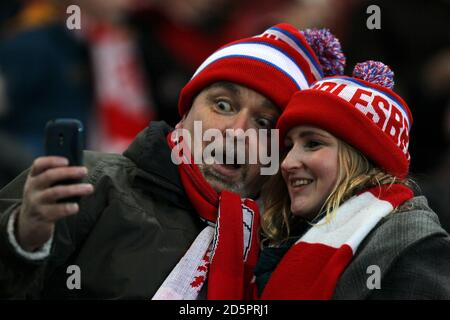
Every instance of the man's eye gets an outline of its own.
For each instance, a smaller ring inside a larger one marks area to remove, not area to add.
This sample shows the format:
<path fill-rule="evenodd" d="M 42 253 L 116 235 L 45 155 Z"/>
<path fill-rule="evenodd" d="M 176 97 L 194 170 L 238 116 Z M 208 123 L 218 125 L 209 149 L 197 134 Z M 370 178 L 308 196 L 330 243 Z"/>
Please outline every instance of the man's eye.
<path fill-rule="evenodd" d="M 225 101 L 223 101 L 221 100 L 216 103 L 218 109 L 224 112 L 231 112 L 232 110 L 231 104 Z"/>
<path fill-rule="evenodd" d="M 271 128 L 272 126 L 272 122 L 270 120 L 263 118 L 261 118 L 256 121 L 259 127 L 266 128 Z"/>

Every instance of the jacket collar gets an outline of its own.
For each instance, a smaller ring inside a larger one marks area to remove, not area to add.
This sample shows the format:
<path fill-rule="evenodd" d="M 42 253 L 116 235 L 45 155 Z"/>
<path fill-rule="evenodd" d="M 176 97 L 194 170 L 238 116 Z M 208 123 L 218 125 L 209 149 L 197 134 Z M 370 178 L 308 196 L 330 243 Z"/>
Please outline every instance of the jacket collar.
<path fill-rule="evenodd" d="M 152 121 L 147 128 L 140 132 L 136 138 L 122 155 L 132 160 L 136 164 L 137 168 L 136 174 L 134 178 L 133 185 L 138 187 L 159 197 L 160 196 L 182 207 L 187 208 L 191 207 L 181 182 L 179 175 L 177 166 L 171 160 L 171 151 L 166 141 L 166 135 L 174 129 L 163 121 Z"/>

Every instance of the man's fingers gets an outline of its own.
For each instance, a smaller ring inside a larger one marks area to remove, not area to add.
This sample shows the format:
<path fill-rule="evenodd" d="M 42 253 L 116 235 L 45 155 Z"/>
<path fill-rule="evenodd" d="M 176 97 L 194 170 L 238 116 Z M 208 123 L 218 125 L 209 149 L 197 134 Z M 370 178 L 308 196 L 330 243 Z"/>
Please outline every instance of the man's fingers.
<path fill-rule="evenodd" d="M 30 172 L 30 176 L 33 177 L 38 175 L 50 168 L 65 166 L 69 164 L 67 159 L 63 157 L 53 156 L 47 156 L 43 157 L 39 157 L 35 159 L 32 165 Z"/>
<path fill-rule="evenodd" d="M 49 222 L 54 223 L 59 220 L 68 216 L 78 213 L 79 209 L 79 207 L 77 203 L 62 203 L 60 204 L 42 205 L 40 209 L 40 211 L 45 212 L 45 216 L 39 218 L 45 222 Z"/>
<path fill-rule="evenodd" d="M 87 174 L 87 167 L 68 167 L 64 166 L 64 167 L 53 168 L 49 169 L 37 176 L 35 178 L 33 182 L 34 187 L 38 189 L 42 189 L 47 188 L 59 182 L 67 180 L 75 180 L 84 178 Z"/>
<path fill-rule="evenodd" d="M 83 184 L 64 185 L 60 185 L 49 188 L 41 192 L 36 200 L 42 204 L 51 204 L 61 199 L 72 197 L 79 197 L 88 195 L 93 192 L 93 187 L 91 184 L 81 183 Z"/>

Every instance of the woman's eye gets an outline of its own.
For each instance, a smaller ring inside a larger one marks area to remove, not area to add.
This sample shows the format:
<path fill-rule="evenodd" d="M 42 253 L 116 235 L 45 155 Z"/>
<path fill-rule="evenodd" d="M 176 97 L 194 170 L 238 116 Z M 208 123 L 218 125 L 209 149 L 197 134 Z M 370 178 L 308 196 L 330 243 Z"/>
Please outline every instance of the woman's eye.
<path fill-rule="evenodd" d="M 322 144 L 320 142 L 316 141 L 308 141 L 305 145 L 306 148 L 313 149 L 318 147 Z"/>
<path fill-rule="evenodd" d="M 218 101 L 216 104 L 218 108 L 219 109 L 224 112 L 231 112 L 232 110 L 231 104 L 225 101 Z"/>

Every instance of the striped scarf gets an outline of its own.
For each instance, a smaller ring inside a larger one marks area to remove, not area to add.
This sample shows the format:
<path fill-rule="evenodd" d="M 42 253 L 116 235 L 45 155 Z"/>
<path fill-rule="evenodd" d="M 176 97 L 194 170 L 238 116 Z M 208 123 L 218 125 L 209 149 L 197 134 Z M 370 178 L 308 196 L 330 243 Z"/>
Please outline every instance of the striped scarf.
<path fill-rule="evenodd" d="M 383 217 L 389 214 L 392 210 L 413 197 L 413 191 L 402 185 L 394 184 L 371 188 L 343 203 L 336 211 L 334 216 L 327 222 L 325 217 L 310 229 L 288 250 L 275 269 L 261 295 L 261 299 L 273 300 L 280 299 L 312 299 L 316 300 L 331 299 L 340 276 L 352 259 L 360 244 Z"/>
<path fill-rule="evenodd" d="M 90 138 L 92 146 L 101 151 L 108 152 L 122 153 L 134 139 L 137 134 L 155 117 L 155 112 L 146 84 L 147 80 L 142 70 L 142 62 L 139 58 L 136 40 L 130 31 L 123 27 L 106 24 L 98 23 L 85 19 L 85 26 L 80 30 L 88 42 L 91 52 L 92 63 L 96 94 L 96 120 Z"/>
<path fill-rule="evenodd" d="M 258 258 L 259 248 L 258 228 L 259 224 L 259 210 L 257 205 L 252 199 L 241 199 L 239 195 L 224 190 L 219 194 L 207 183 L 197 166 L 193 162 L 190 154 L 177 154 L 181 162 L 178 166 L 181 180 L 186 193 L 201 219 L 208 223 L 204 230 L 199 234 L 190 247 L 166 279 L 153 297 L 156 300 L 169 299 L 173 300 L 184 299 L 196 299 L 206 280 L 208 278 L 207 299 L 229 299 L 238 300 L 251 298 L 252 293 L 250 284 L 253 274 L 253 269 Z M 175 134 L 169 133 L 166 140 L 172 150 L 181 142 Z M 185 145 L 182 150 L 187 150 Z"/>

